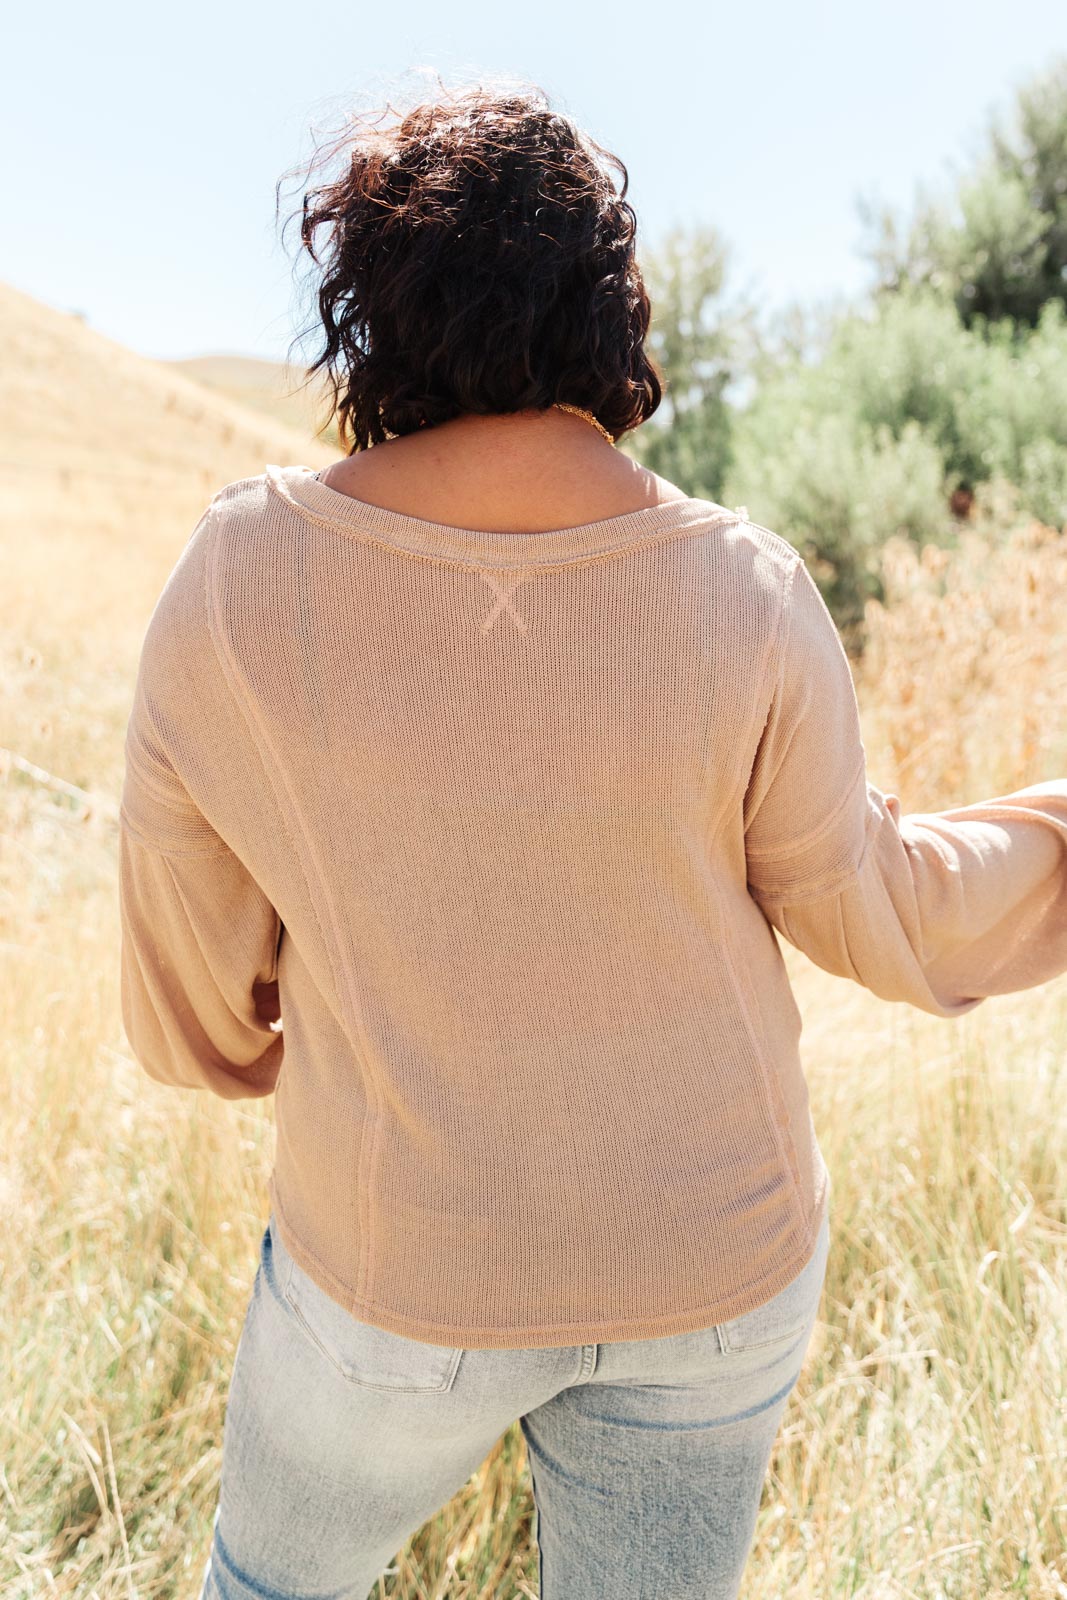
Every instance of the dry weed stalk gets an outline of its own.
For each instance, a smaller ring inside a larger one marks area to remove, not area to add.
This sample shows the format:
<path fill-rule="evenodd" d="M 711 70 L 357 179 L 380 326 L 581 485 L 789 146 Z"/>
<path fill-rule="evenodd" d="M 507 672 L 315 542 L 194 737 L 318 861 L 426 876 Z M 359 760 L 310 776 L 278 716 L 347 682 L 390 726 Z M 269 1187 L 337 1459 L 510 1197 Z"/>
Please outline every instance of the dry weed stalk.
<path fill-rule="evenodd" d="M 903 810 L 939 810 L 1067 774 L 1067 730 L 1059 713 L 1067 698 L 1067 631 L 1063 624 L 1063 597 L 1067 590 L 1067 536 L 1033 521 L 999 536 L 967 527 L 954 550 L 894 538 L 882 555 L 886 603 L 867 601 L 865 653 L 854 669 L 872 781 L 900 795 Z"/>

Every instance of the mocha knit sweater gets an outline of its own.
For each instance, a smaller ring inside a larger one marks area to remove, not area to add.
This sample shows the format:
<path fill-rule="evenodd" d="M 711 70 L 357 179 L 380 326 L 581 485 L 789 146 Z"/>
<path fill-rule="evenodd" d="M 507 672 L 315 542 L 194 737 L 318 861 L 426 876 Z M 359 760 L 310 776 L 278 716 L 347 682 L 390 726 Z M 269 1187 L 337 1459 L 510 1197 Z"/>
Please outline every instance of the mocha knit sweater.
<path fill-rule="evenodd" d="M 799 1054 L 801 1025 L 778 935 L 827 970 L 944 1018 L 1067 972 L 1067 779 L 945 811 L 909 815 L 868 780 L 852 673 L 831 616 L 801 557 L 785 539 L 703 498 L 674 501 L 550 533 L 474 532 L 373 507 L 327 487 L 305 466 L 274 467 L 220 489 L 189 538 L 154 608 L 144 640 L 126 742 L 119 864 L 122 1017 L 132 1050 L 151 1078 L 233 1099 L 275 1095 L 276 1151 L 268 1192 L 284 1242 L 300 1266 L 355 1317 L 405 1336 L 447 1346 L 511 1348 L 653 1338 L 714 1325 L 766 1302 L 801 1270 L 813 1250 L 829 1192 Z"/>

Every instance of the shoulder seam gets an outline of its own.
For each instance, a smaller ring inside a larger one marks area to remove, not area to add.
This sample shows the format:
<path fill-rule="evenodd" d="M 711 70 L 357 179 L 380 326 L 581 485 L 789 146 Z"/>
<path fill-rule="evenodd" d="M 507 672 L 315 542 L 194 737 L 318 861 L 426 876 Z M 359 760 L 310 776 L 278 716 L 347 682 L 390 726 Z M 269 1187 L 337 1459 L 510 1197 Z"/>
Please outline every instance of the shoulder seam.
<path fill-rule="evenodd" d="M 777 658 L 774 689 L 771 705 L 779 686 L 787 649 L 792 633 L 792 616 L 791 602 L 796 575 L 803 562 L 799 554 L 794 552 L 795 558 L 786 569 L 781 588 L 781 601 L 777 624 L 774 634 L 774 653 Z M 768 705 L 768 716 L 772 706 Z"/>
<path fill-rule="evenodd" d="M 749 517 L 739 518 L 740 525 L 758 531 L 772 541 L 777 553 L 787 562 L 787 568 L 792 568 L 795 564 L 803 559 L 801 554 L 793 544 L 782 535 L 774 530 L 756 522 Z"/>

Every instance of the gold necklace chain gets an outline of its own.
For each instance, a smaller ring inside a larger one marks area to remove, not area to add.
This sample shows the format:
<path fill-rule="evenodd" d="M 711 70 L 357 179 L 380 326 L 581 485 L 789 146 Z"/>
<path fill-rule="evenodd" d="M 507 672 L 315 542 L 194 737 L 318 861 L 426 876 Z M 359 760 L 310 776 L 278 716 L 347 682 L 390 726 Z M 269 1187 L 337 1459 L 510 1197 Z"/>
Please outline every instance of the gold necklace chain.
<path fill-rule="evenodd" d="M 567 403 L 559 402 L 553 402 L 555 408 L 580 416 L 593 425 L 609 443 L 615 446 L 617 442 L 612 435 L 600 422 L 590 410 Z M 426 426 L 425 418 L 420 420 L 419 427 Z"/>
<path fill-rule="evenodd" d="M 567 403 L 555 402 L 554 406 L 559 409 L 582 417 L 588 421 L 614 446 L 615 440 L 608 430 L 603 426 L 590 410 L 578 407 Z"/>

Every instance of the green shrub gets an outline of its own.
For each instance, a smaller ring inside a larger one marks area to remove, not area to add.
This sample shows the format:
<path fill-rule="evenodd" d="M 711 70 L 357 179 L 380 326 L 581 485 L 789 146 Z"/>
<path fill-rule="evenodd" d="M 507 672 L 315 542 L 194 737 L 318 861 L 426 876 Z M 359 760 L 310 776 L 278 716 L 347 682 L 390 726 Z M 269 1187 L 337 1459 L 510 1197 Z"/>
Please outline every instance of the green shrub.
<path fill-rule="evenodd" d="M 1067 311 L 1059 300 L 1047 302 L 1033 331 L 1005 319 L 964 328 L 950 303 L 926 287 L 883 298 L 867 312 L 853 312 L 842 318 L 817 364 L 792 358 L 769 370 L 750 404 L 732 419 L 730 465 L 724 480 L 722 503 L 747 505 L 751 515 L 803 548 L 816 566 L 827 563 L 832 571 L 819 580 L 839 622 L 859 618 L 866 597 L 879 595 L 876 551 L 888 534 L 900 532 L 918 542 L 953 543 L 957 527 L 948 511 L 951 493 L 961 487 L 973 492 L 997 475 L 1018 486 L 1021 509 L 1058 528 L 1067 520 Z"/>
<path fill-rule="evenodd" d="M 943 503 L 944 462 L 938 450 L 916 421 L 905 422 L 897 439 L 885 423 L 872 430 L 842 411 L 798 417 L 789 432 L 779 435 L 777 447 L 766 451 L 750 437 L 738 437 L 724 504 L 744 504 L 750 516 L 793 542 L 809 562 L 835 620 L 842 626 L 861 621 L 867 597 L 883 598 L 877 554 L 890 535 L 901 534 L 923 542 L 946 542 L 951 536 L 950 521 Z"/>

